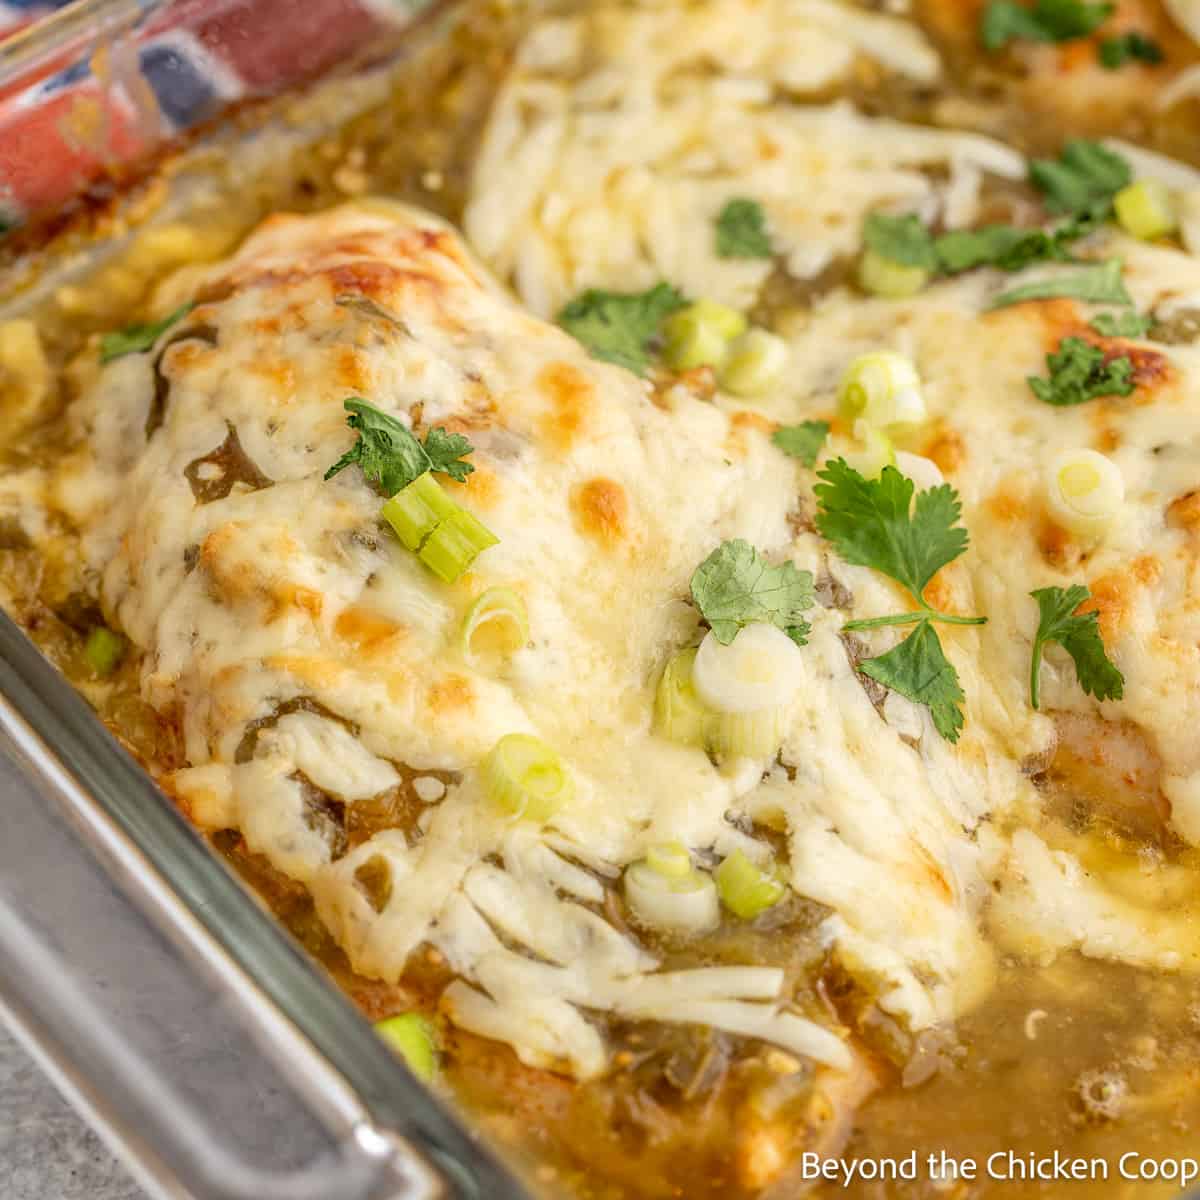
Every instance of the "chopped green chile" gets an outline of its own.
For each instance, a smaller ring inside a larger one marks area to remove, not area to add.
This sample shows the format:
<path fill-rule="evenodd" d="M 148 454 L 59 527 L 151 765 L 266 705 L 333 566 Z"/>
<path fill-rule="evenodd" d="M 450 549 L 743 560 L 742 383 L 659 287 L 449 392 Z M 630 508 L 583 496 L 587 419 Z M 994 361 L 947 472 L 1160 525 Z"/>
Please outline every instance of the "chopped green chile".
<path fill-rule="evenodd" d="M 388 1018 L 375 1024 L 375 1031 L 406 1063 L 415 1076 L 427 1083 L 432 1082 L 438 1071 L 438 1043 L 435 1030 L 428 1018 L 419 1013 L 409 1012 Z"/>
<path fill-rule="evenodd" d="M 84 658 L 89 668 L 96 677 L 104 677 L 113 673 L 120 664 L 129 645 L 123 636 L 103 626 L 98 626 L 89 633 L 84 648 Z"/>

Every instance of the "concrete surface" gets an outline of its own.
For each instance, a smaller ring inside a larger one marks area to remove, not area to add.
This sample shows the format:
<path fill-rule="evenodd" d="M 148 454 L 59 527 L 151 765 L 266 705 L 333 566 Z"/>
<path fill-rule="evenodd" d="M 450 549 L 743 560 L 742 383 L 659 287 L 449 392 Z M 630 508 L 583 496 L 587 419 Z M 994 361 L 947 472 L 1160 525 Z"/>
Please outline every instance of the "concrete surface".
<path fill-rule="evenodd" d="M 145 1200 L 145 1196 L 95 1134 L 80 1120 L 25 1052 L 0 1024 L 0 1199 L 5 1200 Z"/>

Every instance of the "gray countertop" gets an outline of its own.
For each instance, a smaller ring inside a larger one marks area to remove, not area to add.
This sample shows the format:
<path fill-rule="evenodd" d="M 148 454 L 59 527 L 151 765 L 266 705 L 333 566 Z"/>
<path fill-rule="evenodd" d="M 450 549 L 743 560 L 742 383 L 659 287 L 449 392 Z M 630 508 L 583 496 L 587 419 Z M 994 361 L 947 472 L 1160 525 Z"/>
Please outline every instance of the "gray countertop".
<path fill-rule="evenodd" d="M 59 1095 L 49 1080 L 0 1024 L 0 1176 L 4 1200 L 145 1200 L 143 1192 L 133 1183 L 124 1168 Z"/>

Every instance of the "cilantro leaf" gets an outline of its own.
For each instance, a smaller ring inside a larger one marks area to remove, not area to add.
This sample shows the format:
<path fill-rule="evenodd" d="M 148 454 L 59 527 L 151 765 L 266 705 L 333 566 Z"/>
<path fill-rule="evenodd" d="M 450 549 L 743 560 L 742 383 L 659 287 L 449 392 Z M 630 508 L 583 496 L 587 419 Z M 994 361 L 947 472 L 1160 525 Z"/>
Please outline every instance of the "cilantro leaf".
<path fill-rule="evenodd" d="M 780 427 L 772 436 L 772 442 L 786 454 L 797 459 L 807 468 L 812 468 L 829 432 L 830 426 L 828 422 L 817 420 L 809 420 L 796 425 Z"/>
<path fill-rule="evenodd" d="M 194 307 L 194 302 L 187 302 L 157 322 L 134 324 L 117 331 L 110 332 L 103 335 L 100 346 L 100 360 L 103 365 L 128 354 L 145 352 L 151 349 L 164 332 L 186 316 Z"/>
<path fill-rule="evenodd" d="M 1060 342 L 1057 351 L 1046 356 L 1050 379 L 1031 376 L 1026 378 L 1030 388 L 1039 399 L 1048 404 L 1061 407 L 1073 406 L 1095 398 L 1114 395 L 1125 396 L 1133 392 L 1133 364 L 1128 356 L 1107 357 L 1103 350 L 1078 337 L 1065 337 Z"/>
<path fill-rule="evenodd" d="M 1085 3 L 1081 0 L 1039 0 L 1031 9 L 1010 0 L 991 0 L 981 17 L 980 34 L 985 49 L 998 50 L 1014 39 L 1047 43 L 1064 42 L 1089 35 L 1112 14 L 1115 5 L 1109 3 Z"/>
<path fill-rule="evenodd" d="M 759 202 L 746 198 L 733 198 L 727 202 L 716 219 L 716 251 L 720 258 L 772 258 L 772 249 L 766 226 L 765 214 Z"/>
<path fill-rule="evenodd" d="M 1133 301 L 1126 290 L 1121 277 L 1122 264 L 1120 259 L 1110 259 L 1100 263 L 1090 264 L 1071 271 L 1056 274 L 1004 291 L 991 300 L 989 307 L 993 309 L 1027 301 L 1062 297 L 1077 299 L 1089 303 L 1132 305 Z"/>
<path fill-rule="evenodd" d="M 998 265 L 1031 236 L 1047 237 L 1041 231 L 1020 229 L 1012 226 L 993 225 L 974 230 L 954 230 L 939 236 L 933 243 L 941 270 L 952 275 L 983 265 Z"/>
<path fill-rule="evenodd" d="M 473 448 L 468 439 L 460 433 L 448 433 L 443 427 L 437 427 L 430 430 L 425 437 L 424 449 L 430 460 L 430 469 L 447 475 L 459 483 L 463 482 L 475 469 L 471 463 L 461 461 L 465 455 L 470 454 Z"/>
<path fill-rule="evenodd" d="M 932 273 L 957 274 L 981 266 L 992 266 L 1009 271 L 1019 270 L 1038 261 L 1070 259 L 1069 244 L 1093 230 L 1096 223 L 1089 213 L 1076 214 L 1053 230 L 990 224 L 978 229 L 950 231 L 934 237 L 913 214 L 899 217 L 876 213 L 869 215 L 864 225 L 864 241 L 875 252 L 890 261 L 922 268 Z"/>
<path fill-rule="evenodd" d="M 621 365 L 638 374 L 643 372 L 648 362 L 647 345 L 657 332 L 662 319 L 686 305 L 683 296 L 668 283 L 660 283 L 643 293 L 620 293 L 589 289 L 566 305 L 557 316 L 557 323 L 584 345 L 595 358 Z"/>
<path fill-rule="evenodd" d="M 811 572 L 798 570 L 791 561 L 772 566 L 744 539 L 724 541 L 697 568 L 691 579 L 691 591 L 694 602 L 720 642 L 728 645 L 744 625 L 763 622 L 770 623 L 783 630 L 799 645 L 805 644 L 810 627 L 800 614 L 812 607 L 814 584 Z"/>
<path fill-rule="evenodd" d="M 918 267 L 931 272 L 938 270 L 938 261 L 932 236 L 915 214 L 894 215 L 876 212 L 868 215 L 863 226 L 863 240 L 869 249 L 890 262 L 910 267 Z"/>
<path fill-rule="evenodd" d="M 1133 311 L 1126 311 L 1115 314 L 1111 313 L 1100 313 L 1089 322 L 1089 326 L 1096 332 L 1106 337 L 1142 337 L 1148 332 L 1154 322 L 1151 318 Z"/>
<path fill-rule="evenodd" d="M 1117 36 L 1103 39 L 1098 45 L 1097 56 L 1101 65 L 1110 70 L 1118 69 L 1130 61 L 1139 61 L 1153 66 L 1164 61 L 1164 52 L 1156 41 L 1137 31 L 1130 31 Z"/>
<path fill-rule="evenodd" d="M 376 486 L 390 498 L 427 471 L 443 472 L 461 483 L 475 467 L 458 459 L 472 451 L 469 441 L 460 434 L 449 434 L 442 428 L 431 430 L 423 445 L 406 426 L 361 398 L 350 398 L 344 401 L 348 426 L 358 432 L 358 440 L 324 475 L 326 481 L 351 465 L 359 465 L 365 478 Z"/>
<path fill-rule="evenodd" d="M 1033 160 L 1029 167 L 1029 179 L 1042 191 L 1047 209 L 1052 212 L 1072 214 L 1098 205 L 1106 216 L 1114 195 L 1132 181 L 1133 175 L 1130 165 L 1123 157 L 1097 142 L 1085 139 L 1071 139 L 1066 142 L 1058 160 Z"/>
<path fill-rule="evenodd" d="M 1102 640 L 1096 611 L 1079 614 L 1075 611 L 1091 594 L 1084 585 L 1073 585 L 1069 588 L 1047 587 L 1030 592 L 1039 607 L 1039 626 L 1033 643 L 1030 682 L 1031 707 L 1038 709 L 1040 705 L 1040 669 L 1044 647 L 1051 642 L 1059 644 L 1073 659 L 1078 681 L 1085 692 L 1100 700 L 1119 699 L 1123 696 L 1124 676 L 1108 657 Z"/>
<path fill-rule="evenodd" d="M 819 506 L 816 522 L 820 534 L 832 543 L 845 562 L 871 567 L 906 587 L 918 603 L 924 604 L 923 593 L 936 571 L 965 552 L 968 542 L 967 531 L 957 524 L 962 510 L 956 491 L 947 483 L 921 492 L 913 505 L 914 483 L 893 467 L 885 467 L 878 480 L 867 479 L 840 458 L 826 464 L 817 477 L 823 481 L 814 489 Z"/>
<path fill-rule="evenodd" d="M 883 655 L 861 662 L 858 667 L 860 671 L 916 703 L 929 707 L 935 727 L 941 736 L 951 743 L 957 742 L 963 723 L 962 703 L 965 698 L 957 673 L 945 655 L 935 629 L 929 620 L 922 620 L 906 638 Z"/>

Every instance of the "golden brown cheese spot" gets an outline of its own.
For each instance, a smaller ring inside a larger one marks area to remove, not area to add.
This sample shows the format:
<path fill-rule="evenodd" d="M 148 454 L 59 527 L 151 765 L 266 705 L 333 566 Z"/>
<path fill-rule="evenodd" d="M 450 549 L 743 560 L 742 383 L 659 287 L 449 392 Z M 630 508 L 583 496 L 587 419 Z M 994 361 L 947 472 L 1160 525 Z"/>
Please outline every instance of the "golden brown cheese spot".
<path fill-rule="evenodd" d="M 552 446 L 563 451 L 568 450 L 586 426 L 588 415 L 594 402 L 594 389 L 590 380 L 575 367 L 566 363 L 551 363 L 542 370 L 537 379 L 537 386 L 549 404 L 549 410 L 541 423 L 541 435 Z"/>
<path fill-rule="evenodd" d="M 1122 355 L 1129 358 L 1133 366 L 1133 381 L 1136 388 L 1134 399 L 1138 405 L 1153 403 L 1174 381 L 1174 372 L 1165 356 L 1158 351 L 1145 347 L 1123 345 L 1106 355 L 1106 361 Z"/>
<path fill-rule="evenodd" d="M 447 715 L 457 710 L 470 708 L 474 704 L 475 694 L 469 679 L 456 674 L 450 674 L 435 682 L 430 688 L 428 694 L 428 703 L 430 711 L 436 715 Z"/>
<path fill-rule="evenodd" d="M 572 499 L 576 519 L 582 530 L 602 543 L 611 546 L 621 541 L 626 535 L 628 520 L 628 497 L 621 484 L 610 479 L 598 477 L 584 483 L 573 492 Z"/>
<path fill-rule="evenodd" d="M 744 410 L 740 410 L 731 414 L 729 421 L 729 431 L 723 444 L 728 454 L 735 457 L 745 457 L 749 450 L 748 439 L 760 435 L 769 436 L 777 428 L 777 424 L 759 413 Z"/>
<path fill-rule="evenodd" d="M 966 461 L 967 453 L 963 437 L 959 432 L 947 426 L 942 426 L 936 429 L 921 451 L 924 456 L 932 460 L 946 476 L 959 470 Z"/>
<path fill-rule="evenodd" d="M 1047 563 L 1060 569 L 1065 569 L 1078 564 L 1083 552 L 1083 547 L 1069 531 L 1048 517 L 1043 517 L 1038 527 L 1037 540 L 1039 550 L 1043 558 Z"/>
<path fill-rule="evenodd" d="M 335 686 L 346 672 L 343 664 L 335 659 L 313 655 L 282 654 L 269 656 L 264 659 L 264 666 L 269 670 L 290 675 L 315 690 L 326 689 Z"/>
<path fill-rule="evenodd" d="M 1170 503 L 1166 510 L 1166 520 L 1169 527 L 1181 529 L 1193 535 L 1200 533 L 1200 488 L 1183 494 Z"/>
<path fill-rule="evenodd" d="M 1023 473 L 1006 477 L 985 501 L 985 506 L 989 514 L 997 521 L 1004 524 L 1013 524 L 1024 523 L 1030 516 L 1030 485 L 1027 477 Z"/>
<path fill-rule="evenodd" d="M 272 589 L 273 606 L 269 620 L 284 616 L 289 609 L 297 609 L 306 613 L 314 620 L 319 619 L 323 605 L 323 596 L 318 590 L 284 580 Z"/>
<path fill-rule="evenodd" d="M 373 654 L 389 650 L 405 633 L 404 627 L 389 619 L 360 606 L 352 606 L 343 610 L 336 619 L 334 629 L 336 636 L 349 643 L 362 653 Z"/>
<path fill-rule="evenodd" d="M 296 387 L 295 371 L 291 362 L 284 359 L 256 361 L 247 364 L 246 369 L 267 380 L 278 394 L 285 397 L 294 394 Z"/>
<path fill-rule="evenodd" d="M 354 393 L 365 393 L 371 391 L 373 378 L 365 357 L 353 347 L 342 346 L 337 349 L 334 367 L 334 376 L 339 387 Z"/>
<path fill-rule="evenodd" d="M 494 509 L 500 497 L 501 485 L 499 477 L 490 469 L 476 461 L 474 470 L 461 484 L 444 476 L 440 479 L 447 491 L 465 497 L 471 507 L 476 510 L 487 510 Z"/>
<path fill-rule="evenodd" d="M 1090 583 L 1091 598 L 1081 605 L 1080 612 L 1097 611 L 1102 636 L 1107 644 L 1118 637 L 1132 616 L 1139 591 L 1156 583 L 1161 575 L 1162 565 L 1154 555 L 1138 556 L 1126 569 L 1105 573 Z"/>

